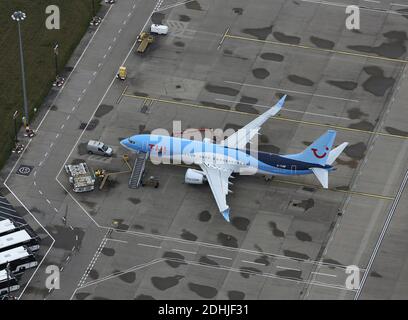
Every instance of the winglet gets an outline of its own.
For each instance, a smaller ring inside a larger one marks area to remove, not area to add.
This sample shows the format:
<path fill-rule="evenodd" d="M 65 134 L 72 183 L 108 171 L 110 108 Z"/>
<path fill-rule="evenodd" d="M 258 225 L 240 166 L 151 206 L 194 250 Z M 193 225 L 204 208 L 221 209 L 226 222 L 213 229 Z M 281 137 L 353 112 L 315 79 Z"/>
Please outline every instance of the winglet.
<path fill-rule="evenodd" d="M 277 103 L 275 106 L 279 108 L 281 108 L 284 104 L 285 100 L 287 96 L 286 93 Z"/>
<path fill-rule="evenodd" d="M 230 212 L 230 208 L 227 208 L 227 209 L 221 212 L 224 218 L 227 222 L 230 222 L 230 218 L 229 216 Z"/>

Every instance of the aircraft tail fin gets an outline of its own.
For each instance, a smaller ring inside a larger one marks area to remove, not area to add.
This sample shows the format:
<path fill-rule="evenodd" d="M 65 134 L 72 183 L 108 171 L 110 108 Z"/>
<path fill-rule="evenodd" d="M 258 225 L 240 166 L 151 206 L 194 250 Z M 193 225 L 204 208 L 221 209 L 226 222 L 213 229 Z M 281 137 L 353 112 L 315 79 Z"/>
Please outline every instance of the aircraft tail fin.
<path fill-rule="evenodd" d="M 332 130 L 328 130 L 326 133 L 321 136 L 316 140 L 302 152 L 297 154 L 283 156 L 287 158 L 314 164 L 322 165 L 322 166 L 326 165 L 328 159 L 330 154 L 330 151 L 333 145 L 336 135 L 336 131 Z"/>
<path fill-rule="evenodd" d="M 340 155 L 348 145 L 348 142 L 344 142 L 332 150 L 330 151 L 326 164 L 331 165 L 334 163 L 334 162 Z"/>

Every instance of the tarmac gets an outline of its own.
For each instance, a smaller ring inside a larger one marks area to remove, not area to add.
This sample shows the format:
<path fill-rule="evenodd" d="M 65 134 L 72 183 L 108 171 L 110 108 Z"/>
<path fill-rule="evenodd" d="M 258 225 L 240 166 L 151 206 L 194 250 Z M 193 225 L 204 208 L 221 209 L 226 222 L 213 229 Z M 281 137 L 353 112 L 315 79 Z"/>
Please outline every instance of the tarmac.
<path fill-rule="evenodd" d="M 226 2 L 204 0 L 181 2 L 161 0 L 156 3 L 149 1 L 121 1 L 112 6 L 103 6 L 103 23 L 83 39 L 66 69 L 67 80 L 62 89 L 53 89 L 35 125 L 37 136 L 30 141 L 21 157 L 13 156 L 1 176 L 6 185 L 1 191 L 31 225 L 44 238 L 39 267 L 20 292 L 22 299 L 366 299 L 406 298 L 407 293 L 406 260 L 406 189 L 407 153 L 406 68 L 407 16 L 396 5 L 366 3 L 361 11 L 361 30 L 355 33 L 344 28 L 344 6 L 308 0 L 295 2 L 259 0 Z M 94 169 L 102 168 L 110 172 L 127 171 L 121 156 L 129 153 L 120 146 L 120 139 L 139 133 L 148 133 L 158 128 L 172 131 L 174 119 L 180 121 L 182 130 L 189 128 L 238 129 L 275 103 L 282 94 L 289 94 L 282 112 L 262 127 L 259 142 L 260 150 L 279 153 L 290 153 L 302 150 L 327 129 L 337 130 L 336 145 L 348 140 L 350 145 L 336 162 L 337 170 L 330 174 L 328 190 L 323 190 L 313 176 L 277 177 L 267 182 L 260 176 L 238 176 L 227 199 L 231 209 L 231 224 L 222 220 L 208 185 L 188 185 L 184 183 L 186 166 L 155 165 L 147 162 L 146 174 L 160 178 L 160 187 L 128 188 L 129 173 L 120 173 L 109 179 L 103 189 L 81 194 L 72 193 L 63 165 L 84 160 Z M 136 36 L 152 22 L 168 24 L 170 32 L 165 36 L 158 36 L 142 56 L 135 53 Z M 87 154 L 85 144 L 90 139 L 100 140 L 113 147 L 115 155 L 111 158 Z M 45 289 L 46 265 L 55 264 L 61 268 L 61 290 Z M 360 286 L 347 287 L 347 266 L 359 267 Z M 125 81 L 116 80 L 115 75 L 122 64 L 129 71 Z M 21 165 L 33 167 L 29 175 L 16 174 Z"/>

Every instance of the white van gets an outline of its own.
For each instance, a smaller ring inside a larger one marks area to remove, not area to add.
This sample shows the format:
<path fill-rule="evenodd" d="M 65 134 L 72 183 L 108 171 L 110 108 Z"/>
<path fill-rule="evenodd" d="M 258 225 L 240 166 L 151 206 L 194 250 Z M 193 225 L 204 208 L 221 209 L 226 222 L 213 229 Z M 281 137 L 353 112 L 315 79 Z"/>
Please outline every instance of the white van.
<path fill-rule="evenodd" d="M 168 32 L 168 26 L 164 25 L 156 24 L 152 24 L 151 27 L 151 33 L 166 35 Z"/>
<path fill-rule="evenodd" d="M 88 144 L 87 145 L 87 149 L 89 154 L 95 154 L 99 155 L 108 156 L 108 157 L 112 156 L 113 152 L 112 148 L 106 145 L 102 142 L 93 140 L 89 140 Z"/>

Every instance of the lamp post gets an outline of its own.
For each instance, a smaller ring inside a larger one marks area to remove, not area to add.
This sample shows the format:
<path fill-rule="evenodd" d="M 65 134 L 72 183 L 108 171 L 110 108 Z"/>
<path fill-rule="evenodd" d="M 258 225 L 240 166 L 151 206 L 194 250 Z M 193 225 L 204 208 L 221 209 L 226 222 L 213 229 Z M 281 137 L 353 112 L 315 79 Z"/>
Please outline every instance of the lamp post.
<path fill-rule="evenodd" d="M 14 114 L 13 113 L 14 127 L 14 136 L 15 144 L 19 143 L 18 142 L 17 133 L 17 123 L 16 123 L 18 115 L 19 114 L 17 110 L 16 110 Z"/>
<path fill-rule="evenodd" d="M 11 16 L 11 18 L 15 21 L 17 21 L 18 29 L 19 42 L 20 56 L 21 69 L 22 83 L 23 94 L 24 108 L 25 115 L 24 120 L 24 125 L 27 126 L 29 122 L 28 106 L 27 99 L 26 87 L 25 76 L 24 64 L 23 49 L 21 34 L 20 22 L 25 20 L 24 19 L 26 18 L 26 14 L 20 11 L 15 11 Z"/>
<path fill-rule="evenodd" d="M 56 79 L 58 79 L 58 51 L 59 45 L 57 42 L 54 46 L 53 50 L 54 50 L 55 61 L 55 65 Z"/>

